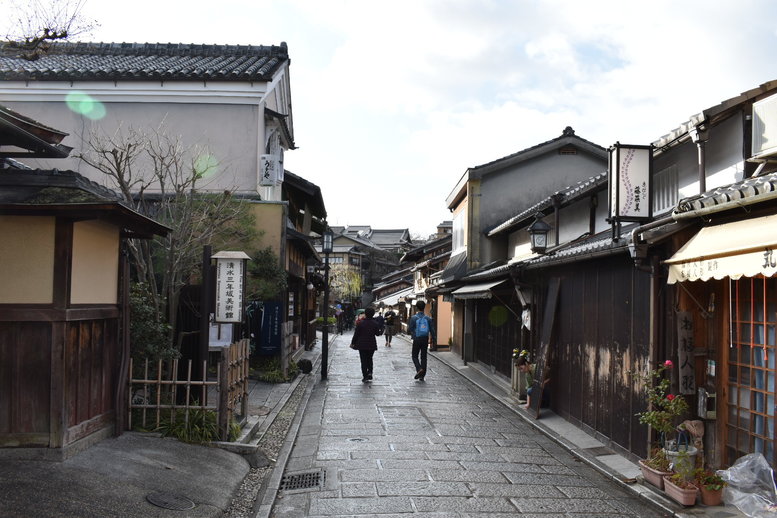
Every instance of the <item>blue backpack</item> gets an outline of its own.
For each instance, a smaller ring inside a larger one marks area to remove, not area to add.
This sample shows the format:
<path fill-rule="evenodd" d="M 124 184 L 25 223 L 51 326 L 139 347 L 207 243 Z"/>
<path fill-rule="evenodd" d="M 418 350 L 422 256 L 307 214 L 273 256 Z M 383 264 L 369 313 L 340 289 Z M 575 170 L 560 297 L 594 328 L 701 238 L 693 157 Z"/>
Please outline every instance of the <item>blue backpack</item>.
<path fill-rule="evenodd" d="M 416 337 L 425 337 L 429 335 L 430 329 L 429 318 L 425 316 L 421 316 L 416 319 L 415 334 Z"/>

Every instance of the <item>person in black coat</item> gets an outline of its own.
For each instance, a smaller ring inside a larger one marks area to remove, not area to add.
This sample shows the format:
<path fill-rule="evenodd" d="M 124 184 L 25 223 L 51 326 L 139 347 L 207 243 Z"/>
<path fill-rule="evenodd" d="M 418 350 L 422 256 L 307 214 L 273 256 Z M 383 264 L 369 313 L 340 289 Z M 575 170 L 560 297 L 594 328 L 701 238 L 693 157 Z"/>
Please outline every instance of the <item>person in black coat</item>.
<path fill-rule="evenodd" d="M 382 331 L 378 322 L 373 318 L 375 313 L 374 308 L 367 308 L 364 313 L 365 317 L 356 324 L 351 343 L 351 348 L 358 350 L 360 355 L 361 367 L 363 377 L 362 381 L 367 382 L 372 380 L 373 366 L 373 356 L 377 348 L 376 336 L 380 335 Z"/>

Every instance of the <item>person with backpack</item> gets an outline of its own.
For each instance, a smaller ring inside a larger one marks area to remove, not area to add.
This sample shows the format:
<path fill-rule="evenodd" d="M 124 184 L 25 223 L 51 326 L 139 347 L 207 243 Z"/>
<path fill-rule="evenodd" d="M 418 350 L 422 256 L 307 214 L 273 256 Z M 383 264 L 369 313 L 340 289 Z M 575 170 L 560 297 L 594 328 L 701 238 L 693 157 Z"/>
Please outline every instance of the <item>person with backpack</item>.
<path fill-rule="evenodd" d="M 410 318 L 407 327 L 408 333 L 412 339 L 412 350 L 411 354 L 412 360 L 417 371 L 414 379 L 422 381 L 425 379 L 427 364 L 427 347 L 431 345 L 433 348 L 436 343 L 436 334 L 432 319 L 424 313 L 425 306 L 425 302 L 419 300 L 416 304 L 417 313 Z"/>
<path fill-rule="evenodd" d="M 392 338 L 395 333 L 395 327 L 396 314 L 393 310 L 393 306 L 389 306 L 388 311 L 384 312 L 385 334 L 385 347 L 391 347 L 391 342 Z"/>

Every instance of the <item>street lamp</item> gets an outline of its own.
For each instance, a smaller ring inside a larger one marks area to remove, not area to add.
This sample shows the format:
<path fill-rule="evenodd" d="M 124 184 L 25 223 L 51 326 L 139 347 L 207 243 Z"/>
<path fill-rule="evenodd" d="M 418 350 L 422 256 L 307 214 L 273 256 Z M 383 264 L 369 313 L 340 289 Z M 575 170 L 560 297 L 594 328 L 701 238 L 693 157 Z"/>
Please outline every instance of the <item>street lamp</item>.
<path fill-rule="evenodd" d="M 324 326 L 322 332 L 322 351 L 321 376 L 322 380 L 327 378 L 328 364 L 328 313 L 329 283 L 329 255 L 333 250 L 333 233 L 328 227 L 324 232 L 322 238 L 322 251 L 325 256 L 325 276 L 324 280 L 325 284 L 324 288 L 323 313 Z"/>
<path fill-rule="evenodd" d="M 535 216 L 535 221 L 527 228 L 530 235 L 532 252 L 540 254 L 544 253 L 547 247 L 547 237 L 551 227 L 542 220 L 542 214 L 538 212 Z"/>

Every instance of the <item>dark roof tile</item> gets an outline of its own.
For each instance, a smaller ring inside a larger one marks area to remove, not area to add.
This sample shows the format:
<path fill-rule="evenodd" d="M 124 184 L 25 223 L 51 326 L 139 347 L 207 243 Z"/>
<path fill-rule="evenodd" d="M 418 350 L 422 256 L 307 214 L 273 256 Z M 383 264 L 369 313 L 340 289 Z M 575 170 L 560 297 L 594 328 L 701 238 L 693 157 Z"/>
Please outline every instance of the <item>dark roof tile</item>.
<path fill-rule="evenodd" d="M 289 59 L 287 46 L 284 42 L 279 46 L 259 46 L 143 43 L 53 43 L 50 49 L 33 62 L 23 58 L 19 48 L 10 43 L 0 44 L 0 80 L 99 80 L 106 79 L 131 80 L 164 80 L 265 81 L 270 80 L 277 70 Z"/>

